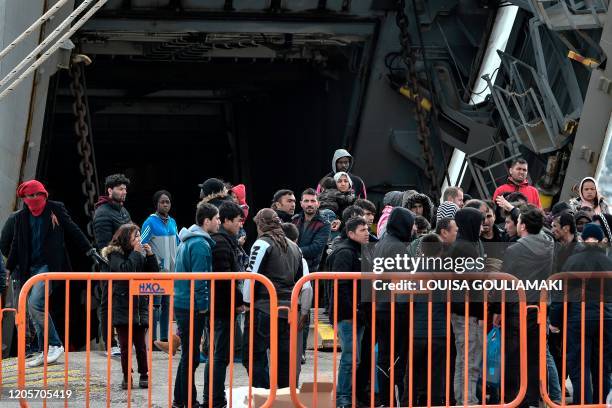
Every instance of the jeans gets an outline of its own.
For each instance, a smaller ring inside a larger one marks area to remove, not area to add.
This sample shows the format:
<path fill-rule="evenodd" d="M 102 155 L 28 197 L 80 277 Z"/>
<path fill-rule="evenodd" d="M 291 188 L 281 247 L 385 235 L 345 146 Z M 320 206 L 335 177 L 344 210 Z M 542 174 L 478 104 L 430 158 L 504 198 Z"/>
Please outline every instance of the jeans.
<path fill-rule="evenodd" d="M 342 350 L 339 364 L 337 385 L 336 402 L 336 406 L 352 405 L 352 376 L 353 354 L 353 346 L 354 342 L 353 335 L 353 320 L 343 320 L 338 323 L 338 334 L 340 341 Z M 361 348 L 361 344 L 364 333 L 364 327 L 357 324 L 356 332 L 357 336 L 355 343 L 356 357 L 356 369 L 360 362 Z"/>
<path fill-rule="evenodd" d="M 547 377 L 548 391 L 550 399 L 554 402 L 561 403 L 561 389 L 559 381 L 559 376 L 556 364 L 547 344 L 547 354 L 546 358 L 547 366 Z"/>
<path fill-rule="evenodd" d="M 585 345 L 584 356 L 584 404 L 599 403 L 599 385 L 600 339 L 599 321 L 591 320 L 586 320 L 584 338 Z M 567 333 L 567 364 L 568 372 L 573 388 L 573 404 L 581 404 L 581 333 L 580 322 L 569 322 Z M 612 382 L 610 376 L 612 372 L 612 320 L 604 320 L 603 344 L 603 404 L 611 388 Z"/>
<path fill-rule="evenodd" d="M 153 336 L 153 340 L 168 341 L 169 319 L 169 296 L 159 295 L 161 296 L 154 296 L 154 307 L 153 326 L 152 330 Z M 159 338 L 157 332 L 157 328 L 159 322 Z"/>
<path fill-rule="evenodd" d="M 225 396 L 225 386 L 226 370 L 229 363 L 230 330 L 231 330 L 229 317 L 227 318 L 215 318 L 214 326 L 213 341 L 214 350 L 213 351 L 213 394 L 212 398 L 213 402 L 213 407 L 223 407 L 226 401 Z M 204 375 L 204 379 L 203 402 L 206 407 L 210 402 L 209 389 L 210 360 L 205 364 Z"/>
<path fill-rule="evenodd" d="M 181 356 L 177 371 L 174 390 L 174 401 L 181 405 L 188 405 L 188 391 L 189 350 L 189 343 L 190 333 L 189 326 L 190 312 L 186 309 L 175 309 L 176 320 L 181 334 Z M 204 327 L 205 315 L 195 310 L 193 323 L 192 364 L 192 372 L 189 374 L 192 379 L 192 406 L 195 404 L 197 397 L 194 374 L 200 363 L 200 344 Z"/>
<path fill-rule="evenodd" d="M 253 387 L 260 388 L 269 388 L 268 355 L 268 351 L 270 347 L 270 316 L 262 311 L 256 309 L 254 319 L 253 366 Z M 278 334 L 277 338 L 278 350 L 278 370 L 277 374 L 278 384 L 278 388 L 284 388 L 289 386 L 289 359 L 290 331 L 288 319 L 278 318 Z"/>
<path fill-rule="evenodd" d="M 478 323 L 478 318 L 470 316 L 468 319 L 469 331 L 467 363 L 468 369 L 468 395 L 464 395 L 465 385 L 464 381 L 465 367 L 465 315 L 460 315 L 452 313 L 451 317 L 451 321 L 455 339 L 455 343 L 457 352 L 455 364 L 454 383 L 454 393 L 457 405 L 462 405 L 466 403 L 469 405 L 476 405 L 480 403 L 477 394 L 477 386 L 482 373 L 482 349 L 483 345 L 482 328 Z"/>
<path fill-rule="evenodd" d="M 44 351 L 44 328 L 45 306 L 45 281 L 41 281 L 32 286 L 28 300 L 28 311 L 36 332 L 39 351 Z M 48 346 L 62 346 L 61 340 L 57 332 L 50 314 L 48 316 Z M 31 276 L 49 272 L 47 264 L 42 266 L 31 269 Z M 49 296 L 51 296 L 52 290 L 52 281 L 48 281 L 49 289 Z"/>

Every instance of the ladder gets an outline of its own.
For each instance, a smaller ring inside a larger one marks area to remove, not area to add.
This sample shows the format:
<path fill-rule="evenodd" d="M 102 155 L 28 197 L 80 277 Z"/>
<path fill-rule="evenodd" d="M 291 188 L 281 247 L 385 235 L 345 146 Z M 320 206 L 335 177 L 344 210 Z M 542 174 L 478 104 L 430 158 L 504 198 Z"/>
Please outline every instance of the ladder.
<path fill-rule="evenodd" d="M 63 21 L 19 63 L 9 71 L 7 75 L 0 79 L 0 100 L 12 93 L 17 87 L 22 82 L 61 48 L 71 48 L 70 38 L 100 9 L 106 4 L 108 0 L 83 0 L 79 6 L 73 10 L 67 18 Z M 67 4 L 68 0 L 59 0 L 55 4 L 6 47 L 0 51 L 0 61 L 41 26 L 52 19 L 59 10 Z"/>

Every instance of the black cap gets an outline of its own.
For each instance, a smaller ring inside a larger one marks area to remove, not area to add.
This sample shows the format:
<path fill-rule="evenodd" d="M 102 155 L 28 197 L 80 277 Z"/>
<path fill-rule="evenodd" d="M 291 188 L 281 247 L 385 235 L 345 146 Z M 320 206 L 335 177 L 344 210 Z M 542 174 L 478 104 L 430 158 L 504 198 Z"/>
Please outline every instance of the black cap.
<path fill-rule="evenodd" d="M 554 217 L 558 216 L 566 212 L 573 212 L 571 206 L 566 202 L 557 202 L 552 208 L 551 212 Z"/>
<path fill-rule="evenodd" d="M 216 178 L 210 178 L 197 186 L 201 189 L 202 196 L 206 197 L 206 196 L 218 193 L 223 191 L 225 187 L 224 182 Z"/>

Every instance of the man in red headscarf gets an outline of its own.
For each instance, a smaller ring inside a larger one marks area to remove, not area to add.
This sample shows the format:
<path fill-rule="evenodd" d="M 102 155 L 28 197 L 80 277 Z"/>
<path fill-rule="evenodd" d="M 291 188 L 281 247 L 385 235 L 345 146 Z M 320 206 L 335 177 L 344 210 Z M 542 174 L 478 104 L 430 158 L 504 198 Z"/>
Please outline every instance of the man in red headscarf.
<path fill-rule="evenodd" d="M 74 241 L 78 248 L 88 255 L 93 251 L 92 246 L 85 235 L 71 219 L 63 203 L 48 200 L 48 193 L 43 184 L 36 180 L 30 180 L 20 185 L 17 190 L 18 197 L 24 200 L 25 205 L 23 209 L 16 213 L 13 241 L 6 266 L 9 271 L 15 271 L 18 265 L 18 278 L 22 285 L 31 277 L 45 272 L 65 272 L 71 270 L 66 248 L 64 236 L 66 232 Z M 28 311 L 35 329 L 40 351 L 44 350 L 45 287 L 45 282 L 41 281 L 32 287 L 28 301 Z M 48 320 L 48 346 L 47 363 L 52 363 L 58 360 L 64 351 L 62 342 L 56 330 L 50 314 Z M 44 356 L 42 352 L 27 363 L 27 367 L 36 367 L 44 364 Z M 48 288 L 51 292 L 52 285 Z"/>

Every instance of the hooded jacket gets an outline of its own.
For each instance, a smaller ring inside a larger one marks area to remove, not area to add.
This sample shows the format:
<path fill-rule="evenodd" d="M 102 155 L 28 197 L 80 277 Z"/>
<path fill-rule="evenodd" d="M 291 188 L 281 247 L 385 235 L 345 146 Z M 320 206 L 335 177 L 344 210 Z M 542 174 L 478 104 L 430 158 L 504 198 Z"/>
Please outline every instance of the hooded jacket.
<path fill-rule="evenodd" d="M 386 193 L 383 199 L 383 207 L 382 213 L 377 225 L 377 235 L 380 240 L 385 233 L 386 229 L 386 225 L 393 208 L 401 206 L 403 196 L 403 192 L 399 191 L 391 191 Z"/>
<path fill-rule="evenodd" d="M 352 186 L 357 198 L 361 198 L 366 199 L 367 195 L 365 184 L 361 178 L 357 176 L 350 172 L 353 166 L 354 162 L 352 155 L 348 151 L 344 149 L 337 149 L 334 153 L 332 160 L 332 172 L 328 173 L 325 177 L 333 177 L 338 172 L 336 168 L 336 163 L 340 158 L 345 157 L 350 157 L 350 163 L 349 168 L 347 172 L 352 181 Z M 321 185 L 317 185 L 317 193 L 319 193 L 321 189 Z"/>
<path fill-rule="evenodd" d="M 374 259 L 379 259 L 394 258 L 398 255 L 402 256 L 408 253 L 408 245 L 412 240 L 412 232 L 415 220 L 415 215 L 410 211 L 401 207 L 395 207 L 391 213 L 388 220 L 386 233 L 382 239 L 375 245 L 373 256 Z M 384 292 L 380 292 L 377 296 L 376 311 L 381 312 L 389 313 L 390 309 L 390 295 Z M 408 295 L 400 295 L 396 297 L 396 313 L 407 313 L 407 307 Z M 384 273 L 403 272 L 405 271 L 396 268 L 389 270 L 385 269 Z"/>
<path fill-rule="evenodd" d="M 148 309 L 149 301 L 149 296 L 134 296 L 130 296 L 130 286 L 129 281 L 113 281 L 112 324 L 115 326 L 128 325 L 129 305 L 129 299 L 132 297 L 133 306 L 132 323 L 139 326 L 148 327 L 149 315 Z M 102 251 L 102 256 L 109 260 L 109 272 L 128 272 L 132 273 L 149 272 L 158 272 L 159 268 L 155 255 L 145 256 L 135 250 L 126 255 L 121 248 L 117 246 L 107 246 Z"/>
<path fill-rule="evenodd" d="M 418 192 L 414 190 L 408 190 L 403 193 L 402 202 L 401 206 L 410 210 L 414 205 L 416 203 L 421 203 L 423 207 L 423 212 L 422 216 L 427 219 L 428 222 L 433 223 L 433 203 L 430 198 L 426 195 Z"/>
<path fill-rule="evenodd" d="M 212 248 L 216 243 L 205 230 L 195 224 L 188 228 L 183 228 L 179 233 L 180 244 L 177 251 L 176 266 L 176 272 L 212 272 Z M 209 307 L 209 282 L 204 280 L 195 280 L 194 286 L 194 311 L 206 311 Z M 190 280 L 177 280 L 175 284 L 174 296 L 175 306 L 178 309 L 189 310 L 190 306 Z"/>
<path fill-rule="evenodd" d="M 298 245 L 301 249 L 302 253 L 308 264 L 309 272 L 314 272 L 318 270 L 325 249 L 331 233 L 331 224 L 327 221 L 317 212 L 308 224 L 305 223 L 305 215 L 303 212 L 295 215 L 292 219 L 292 223 L 297 227 L 299 232 Z"/>
<path fill-rule="evenodd" d="M 585 182 L 589 181 L 595 184 L 596 192 L 596 196 L 594 201 L 598 204 L 593 209 L 595 214 L 608 214 L 610 213 L 608 205 L 604 198 L 605 197 L 600 196 L 600 192 L 599 187 L 595 179 L 591 177 L 585 177 L 580 183 L 578 187 L 579 197 L 570 199 L 569 204 L 574 211 L 574 212 L 578 212 L 582 206 L 587 206 L 592 207 L 592 203 L 587 203 L 582 193 L 583 186 Z"/>
<path fill-rule="evenodd" d="M 505 193 L 519 192 L 523 194 L 527 197 L 529 203 L 534 205 L 538 207 L 538 208 L 542 208 L 540 200 L 539 193 L 535 187 L 529 185 L 528 181 L 526 180 L 517 185 L 511 178 L 508 178 L 507 182 L 496 189 L 493 195 L 493 202 L 495 202 L 497 196 L 501 195 Z"/>
<path fill-rule="evenodd" d="M 114 201 L 109 196 L 100 196 L 98 201 L 95 205 L 95 211 L 93 219 L 93 227 L 96 244 L 97 249 L 101 251 L 104 248 L 110 243 L 114 234 L 121 225 L 131 222 L 131 218 L 127 209 L 122 205 Z"/>
<path fill-rule="evenodd" d="M 458 232 L 456 241 L 449 247 L 449 256 L 453 258 L 471 258 L 475 259 L 484 255 L 484 250 L 480 238 L 480 230 L 483 219 L 483 215 L 479 210 L 472 208 L 463 208 L 455 213 L 455 221 L 458 227 Z M 465 316 L 465 306 L 463 302 L 465 293 L 457 291 L 451 306 L 452 313 Z M 475 317 L 479 319 L 483 319 L 483 307 L 481 302 L 477 301 L 476 296 L 472 297 L 473 291 L 469 293 L 471 297 L 469 312 L 469 316 Z M 468 272 L 480 272 L 478 269 L 465 271 Z"/>
<path fill-rule="evenodd" d="M 40 240 L 41 257 L 48 266 L 50 272 L 63 272 L 70 271 L 71 267 L 65 241 L 66 232 L 82 253 L 87 253 L 92 247 L 88 239 L 70 217 L 63 203 L 49 200 L 46 204 L 45 208 L 38 218 L 41 220 L 40 235 Z M 18 273 L 17 277 L 23 285 L 30 276 L 30 270 L 32 266 L 32 245 L 30 219 L 31 213 L 26 205 L 24 208 L 15 214 L 14 234 L 6 266 L 12 273 Z"/>

